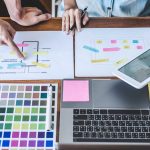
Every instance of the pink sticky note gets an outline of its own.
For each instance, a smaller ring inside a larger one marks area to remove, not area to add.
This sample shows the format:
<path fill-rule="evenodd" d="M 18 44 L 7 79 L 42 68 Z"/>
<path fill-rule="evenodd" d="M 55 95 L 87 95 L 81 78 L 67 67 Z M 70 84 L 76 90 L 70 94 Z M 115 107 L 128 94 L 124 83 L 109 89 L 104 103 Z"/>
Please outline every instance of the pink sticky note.
<path fill-rule="evenodd" d="M 116 44 L 117 42 L 117 40 L 111 40 L 111 44 Z"/>
<path fill-rule="evenodd" d="M 110 52 L 119 51 L 121 49 L 118 47 L 115 47 L 111 48 L 103 48 L 103 51 L 106 52 Z"/>
<path fill-rule="evenodd" d="M 143 49 L 143 46 L 138 45 L 137 48 L 138 49 Z"/>
<path fill-rule="evenodd" d="M 63 85 L 63 102 L 88 102 L 89 100 L 89 81 L 87 80 L 64 80 Z"/>
<path fill-rule="evenodd" d="M 19 44 L 15 44 L 19 47 L 28 47 L 30 45 L 28 44 L 23 44 L 17 43 Z"/>

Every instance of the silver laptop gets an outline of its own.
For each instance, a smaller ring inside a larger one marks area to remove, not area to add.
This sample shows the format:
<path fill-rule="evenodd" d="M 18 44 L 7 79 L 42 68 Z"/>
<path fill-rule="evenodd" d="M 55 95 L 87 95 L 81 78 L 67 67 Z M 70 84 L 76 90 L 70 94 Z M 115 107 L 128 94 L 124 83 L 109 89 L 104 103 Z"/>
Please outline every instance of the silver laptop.
<path fill-rule="evenodd" d="M 148 88 L 147 86 L 140 90 L 134 88 L 119 80 L 90 80 L 89 82 L 90 102 L 64 102 L 61 99 L 60 122 L 60 130 L 59 141 L 60 145 L 109 145 L 107 144 L 114 145 L 150 145 L 150 120 L 149 101 Z"/>

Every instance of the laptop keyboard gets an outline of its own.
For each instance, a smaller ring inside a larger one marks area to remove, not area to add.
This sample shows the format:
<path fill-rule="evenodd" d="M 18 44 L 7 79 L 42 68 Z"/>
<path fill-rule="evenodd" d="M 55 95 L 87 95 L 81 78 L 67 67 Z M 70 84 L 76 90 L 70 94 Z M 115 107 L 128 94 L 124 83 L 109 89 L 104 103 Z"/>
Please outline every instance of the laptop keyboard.
<path fill-rule="evenodd" d="M 73 112 L 73 141 L 76 142 L 142 142 L 146 143 L 150 142 L 150 119 L 149 110 L 126 110 L 98 109 L 74 109 Z"/>

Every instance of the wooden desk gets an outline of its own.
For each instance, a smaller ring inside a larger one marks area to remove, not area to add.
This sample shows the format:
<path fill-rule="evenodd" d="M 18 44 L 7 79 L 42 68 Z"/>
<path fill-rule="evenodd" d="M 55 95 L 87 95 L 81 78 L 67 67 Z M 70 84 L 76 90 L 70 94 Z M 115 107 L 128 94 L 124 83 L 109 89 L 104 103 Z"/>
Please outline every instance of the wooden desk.
<path fill-rule="evenodd" d="M 99 19 L 97 18 L 93 19 L 93 17 L 89 23 L 88 23 L 87 27 L 92 28 L 110 27 L 112 28 L 119 27 L 117 28 L 126 27 L 150 27 L 150 19 L 149 17 L 143 18 L 142 17 L 140 18 L 103 18 Z M 3 19 L 6 21 L 7 21 L 18 31 L 38 31 L 42 30 L 44 31 L 51 30 L 55 31 L 54 30 L 58 31 L 61 30 L 61 20 L 60 18 L 54 19 L 49 20 L 49 21 L 41 23 L 37 25 L 28 27 L 23 27 L 18 25 L 12 21 L 8 18 L 1 18 Z M 141 149 L 146 150 L 150 149 L 149 145 L 148 147 L 144 146 L 145 147 L 139 146 L 135 147 L 133 146 L 127 147 L 129 146 L 102 146 L 99 148 L 88 146 L 82 147 L 82 149 L 86 149 L 85 150 L 91 149 L 112 150 L 131 150 L 129 149 L 135 150 L 133 149 L 139 150 Z M 61 81 L 59 80 L 44 80 L 46 81 L 41 80 L 37 80 L 35 81 L 18 81 L 16 82 L 33 83 L 41 83 L 54 82 L 58 82 L 59 84 L 59 93 L 58 100 L 60 103 L 60 90 L 61 86 L 60 85 Z M 77 148 L 80 150 L 81 148 L 81 147 L 77 147 L 73 148 L 73 146 L 67 146 L 66 148 L 62 148 L 70 150 L 77 149 Z M 14 81 L 2 81 L 0 82 L 10 83 L 14 83 Z M 59 117 L 59 112 L 60 108 L 58 108 L 58 115 Z M 58 127 L 57 130 L 58 132 L 59 125 L 58 123 Z"/>

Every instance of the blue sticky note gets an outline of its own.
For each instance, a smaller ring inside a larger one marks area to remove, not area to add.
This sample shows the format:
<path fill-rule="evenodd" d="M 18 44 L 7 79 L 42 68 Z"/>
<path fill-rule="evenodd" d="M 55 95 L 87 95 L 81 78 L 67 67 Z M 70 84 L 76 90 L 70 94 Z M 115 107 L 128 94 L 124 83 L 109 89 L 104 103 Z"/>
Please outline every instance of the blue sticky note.
<path fill-rule="evenodd" d="M 133 40 L 133 43 L 139 43 L 138 40 Z"/>

